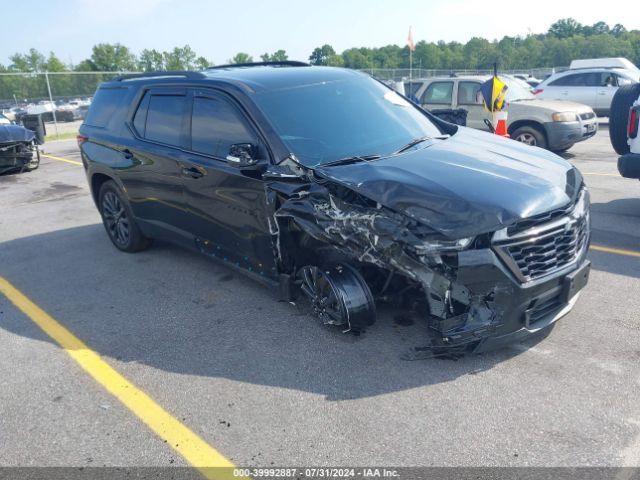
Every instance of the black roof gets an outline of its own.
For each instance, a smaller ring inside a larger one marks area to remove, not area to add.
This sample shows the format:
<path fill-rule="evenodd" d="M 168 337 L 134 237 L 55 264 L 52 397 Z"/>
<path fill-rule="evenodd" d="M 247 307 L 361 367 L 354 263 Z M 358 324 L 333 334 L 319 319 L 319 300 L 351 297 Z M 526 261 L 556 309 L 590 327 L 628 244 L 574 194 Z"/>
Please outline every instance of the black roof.
<path fill-rule="evenodd" d="M 331 67 L 313 66 L 299 62 L 266 62 L 262 63 L 223 65 L 198 72 L 182 71 L 162 71 L 125 75 L 118 77 L 109 83 L 113 85 L 122 82 L 137 84 L 147 83 L 151 80 L 155 83 L 174 83 L 183 79 L 191 83 L 205 83 L 210 80 L 232 84 L 253 93 L 290 88 L 296 86 L 309 85 L 318 83 L 339 81 L 366 75 L 354 70 Z"/>

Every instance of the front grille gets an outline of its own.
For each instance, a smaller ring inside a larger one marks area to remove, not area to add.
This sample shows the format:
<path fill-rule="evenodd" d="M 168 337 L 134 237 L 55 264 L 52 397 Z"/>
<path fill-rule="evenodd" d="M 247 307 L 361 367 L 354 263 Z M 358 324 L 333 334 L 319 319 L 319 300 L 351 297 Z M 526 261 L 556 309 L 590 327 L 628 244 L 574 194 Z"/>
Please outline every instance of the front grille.
<path fill-rule="evenodd" d="M 593 112 L 587 112 L 579 115 L 582 120 L 587 120 L 591 119 L 595 117 L 595 113 Z"/>
<path fill-rule="evenodd" d="M 564 215 L 559 217 L 557 213 L 563 209 L 550 212 L 544 216 L 537 216 L 527 220 L 528 229 L 520 230 L 516 233 L 510 232 L 508 228 L 505 233 L 500 239 L 497 232 L 494 238 L 494 250 L 521 282 L 528 282 L 551 274 L 577 261 L 583 254 L 588 246 L 589 236 L 589 221 L 588 208 L 578 214 L 576 204 L 565 210 Z M 587 197 L 584 202 L 589 202 Z"/>

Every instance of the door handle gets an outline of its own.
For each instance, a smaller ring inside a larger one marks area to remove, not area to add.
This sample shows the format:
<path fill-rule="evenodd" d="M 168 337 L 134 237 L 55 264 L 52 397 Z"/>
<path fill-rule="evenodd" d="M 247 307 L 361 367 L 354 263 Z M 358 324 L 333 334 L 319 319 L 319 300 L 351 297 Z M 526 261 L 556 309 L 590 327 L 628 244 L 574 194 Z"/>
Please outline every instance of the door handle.
<path fill-rule="evenodd" d="M 133 154 L 129 149 L 125 149 L 120 153 L 122 153 L 125 159 L 131 159 L 133 158 Z"/>
<path fill-rule="evenodd" d="M 204 176 L 204 172 L 200 169 L 197 167 L 193 166 L 189 167 L 185 166 L 182 166 L 182 175 L 197 179 L 198 178 L 200 178 Z"/>

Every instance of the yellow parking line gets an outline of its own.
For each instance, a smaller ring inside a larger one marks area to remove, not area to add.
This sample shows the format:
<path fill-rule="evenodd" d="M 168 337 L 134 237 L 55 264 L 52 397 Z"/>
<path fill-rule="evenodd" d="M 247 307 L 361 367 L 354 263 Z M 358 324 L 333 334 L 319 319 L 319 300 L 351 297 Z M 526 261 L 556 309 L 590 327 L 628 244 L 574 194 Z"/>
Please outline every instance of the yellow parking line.
<path fill-rule="evenodd" d="M 591 245 L 590 248 L 591 250 L 603 252 L 616 254 L 620 255 L 636 257 L 640 257 L 640 252 L 631 250 L 614 248 L 597 245 Z"/>
<path fill-rule="evenodd" d="M 76 160 L 71 160 L 47 154 L 40 154 L 43 156 L 52 159 L 72 164 L 77 165 L 82 165 L 82 162 L 74 161 Z"/>
<path fill-rule="evenodd" d="M 153 431 L 164 440 L 207 478 L 233 478 L 232 471 L 234 465 L 221 454 L 164 409 L 145 393 L 130 382 L 87 346 L 70 331 L 34 303 L 4 278 L 0 276 L 0 293 L 4 294 L 12 303 L 35 323 L 92 377 L 121 402 Z"/>

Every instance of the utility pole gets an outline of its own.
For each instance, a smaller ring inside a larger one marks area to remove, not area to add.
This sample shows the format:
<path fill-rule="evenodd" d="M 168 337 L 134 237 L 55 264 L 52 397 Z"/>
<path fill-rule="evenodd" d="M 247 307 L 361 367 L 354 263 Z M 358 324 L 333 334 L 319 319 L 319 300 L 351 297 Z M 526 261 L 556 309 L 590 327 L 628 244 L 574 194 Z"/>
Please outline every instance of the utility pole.
<path fill-rule="evenodd" d="M 53 101 L 50 85 L 48 73 L 48 71 L 45 71 L 45 76 L 48 92 L 50 103 L 52 106 L 52 112 L 54 124 L 54 126 L 56 134 L 56 138 L 59 138 L 58 127 L 57 123 L 55 103 Z"/>

